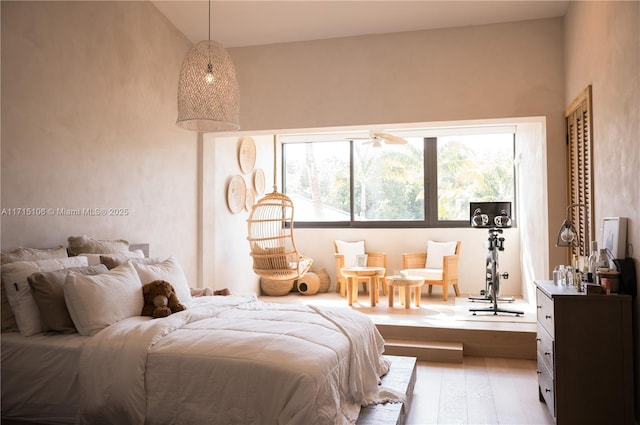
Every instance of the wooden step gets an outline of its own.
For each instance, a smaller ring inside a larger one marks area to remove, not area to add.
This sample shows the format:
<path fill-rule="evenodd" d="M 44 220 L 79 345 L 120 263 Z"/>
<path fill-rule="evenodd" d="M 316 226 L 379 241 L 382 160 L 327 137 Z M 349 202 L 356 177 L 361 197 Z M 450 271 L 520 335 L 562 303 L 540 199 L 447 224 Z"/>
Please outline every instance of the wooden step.
<path fill-rule="evenodd" d="M 465 356 L 496 357 L 509 358 L 536 359 L 536 333 L 535 324 L 523 331 L 472 329 L 461 329 L 441 327 L 408 326 L 404 325 L 376 324 L 377 327 L 385 341 L 401 340 L 415 342 L 433 341 L 462 344 Z M 403 350 L 404 355 L 418 356 L 418 352 Z"/>
<path fill-rule="evenodd" d="M 404 339 L 385 339 L 385 354 L 403 356 L 415 356 L 418 360 L 427 361 L 463 363 L 463 344 L 455 342 L 446 342 L 420 341 Z"/>
<path fill-rule="evenodd" d="M 381 380 L 381 386 L 388 388 L 406 395 L 406 399 L 405 403 L 391 403 L 381 404 L 363 407 L 356 422 L 356 425 L 404 425 L 406 416 L 409 411 L 417 375 L 416 358 L 412 357 L 387 355 L 384 356 L 392 362 L 389 371 Z"/>

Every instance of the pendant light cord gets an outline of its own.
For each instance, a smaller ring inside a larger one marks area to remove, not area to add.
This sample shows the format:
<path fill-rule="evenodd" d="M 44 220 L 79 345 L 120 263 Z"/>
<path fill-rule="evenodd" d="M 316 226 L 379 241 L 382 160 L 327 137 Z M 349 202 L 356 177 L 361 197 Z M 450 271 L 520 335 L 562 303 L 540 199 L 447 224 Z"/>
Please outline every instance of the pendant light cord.
<path fill-rule="evenodd" d="M 211 41 L 210 31 L 211 23 L 211 0 L 209 0 L 208 5 L 208 41 Z"/>
<path fill-rule="evenodd" d="M 274 193 L 277 192 L 277 185 L 276 181 L 277 175 L 277 169 L 276 171 L 277 165 L 276 161 L 277 155 L 277 136 L 278 135 L 274 134 L 273 143 L 273 156 L 274 160 L 273 165 L 274 169 L 273 170 L 273 180 L 274 186 L 273 184 Z"/>

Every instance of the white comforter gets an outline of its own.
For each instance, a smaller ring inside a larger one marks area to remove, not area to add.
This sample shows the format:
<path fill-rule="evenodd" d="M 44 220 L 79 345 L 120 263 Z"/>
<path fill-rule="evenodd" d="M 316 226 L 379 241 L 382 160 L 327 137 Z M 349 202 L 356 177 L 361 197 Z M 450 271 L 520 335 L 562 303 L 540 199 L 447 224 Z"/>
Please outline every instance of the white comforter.
<path fill-rule="evenodd" d="M 343 424 L 356 422 L 361 405 L 401 400 L 402 396 L 380 388 L 378 378 L 387 372 L 390 363 L 382 356 L 384 341 L 368 317 L 347 308 L 322 308 L 300 305 L 264 303 L 255 299 L 236 297 L 202 297 L 195 300 L 188 310 L 160 319 L 137 317 L 127 319 L 112 325 L 90 338 L 81 354 L 80 371 L 81 404 L 77 423 L 89 425 L 112 424 L 142 425 L 165 424 L 257 424 Z"/>

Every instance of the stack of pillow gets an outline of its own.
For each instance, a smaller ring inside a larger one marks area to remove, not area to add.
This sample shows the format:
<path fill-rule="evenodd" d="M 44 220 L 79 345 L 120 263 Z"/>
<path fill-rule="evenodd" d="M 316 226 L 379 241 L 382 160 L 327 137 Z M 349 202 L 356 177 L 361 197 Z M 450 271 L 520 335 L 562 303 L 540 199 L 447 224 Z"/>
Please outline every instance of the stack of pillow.
<path fill-rule="evenodd" d="M 19 330 L 24 337 L 44 332 L 72 333 L 77 331 L 82 335 L 92 335 L 112 324 L 128 317 L 140 316 L 143 306 L 142 285 L 155 280 L 166 280 L 172 284 L 181 303 L 188 306 L 192 299 L 190 289 L 183 270 L 173 256 L 165 259 L 144 258 L 142 252 L 130 252 L 128 242 L 122 240 L 104 241 L 83 236 L 69 238 L 69 251 L 63 247 L 45 250 L 28 248 L 21 248 L 1 254 L 2 270 L 2 332 Z"/>

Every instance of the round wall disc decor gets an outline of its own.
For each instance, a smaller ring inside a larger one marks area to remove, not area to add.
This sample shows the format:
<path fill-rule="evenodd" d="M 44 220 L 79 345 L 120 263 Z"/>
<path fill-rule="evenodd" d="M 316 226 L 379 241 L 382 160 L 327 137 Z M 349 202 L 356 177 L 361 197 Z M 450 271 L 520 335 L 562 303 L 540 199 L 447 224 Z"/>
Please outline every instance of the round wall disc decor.
<path fill-rule="evenodd" d="M 231 179 L 229 183 L 227 194 L 227 201 L 229 209 L 232 213 L 236 213 L 240 212 L 245 205 L 246 193 L 246 185 L 243 178 L 239 175 L 234 175 Z"/>
<path fill-rule="evenodd" d="M 239 152 L 239 160 L 241 171 L 245 174 L 251 173 L 255 165 L 256 159 L 256 148 L 254 140 L 250 137 L 244 137 L 242 140 Z"/>
<path fill-rule="evenodd" d="M 252 208 L 255 203 L 256 197 L 256 193 L 254 189 L 252 188 L 247 188 L 246 196 L 245 201 L 245 209 L 250 212 Z"/>
<path fill-rule="evenodd" d="M 263 169 L 259 168 L 255 170 L 254 179 L 254 184 L 255 190 L 258 195 L 262 195 L 264 193 L 265 187 L 265 177 Z"/>

